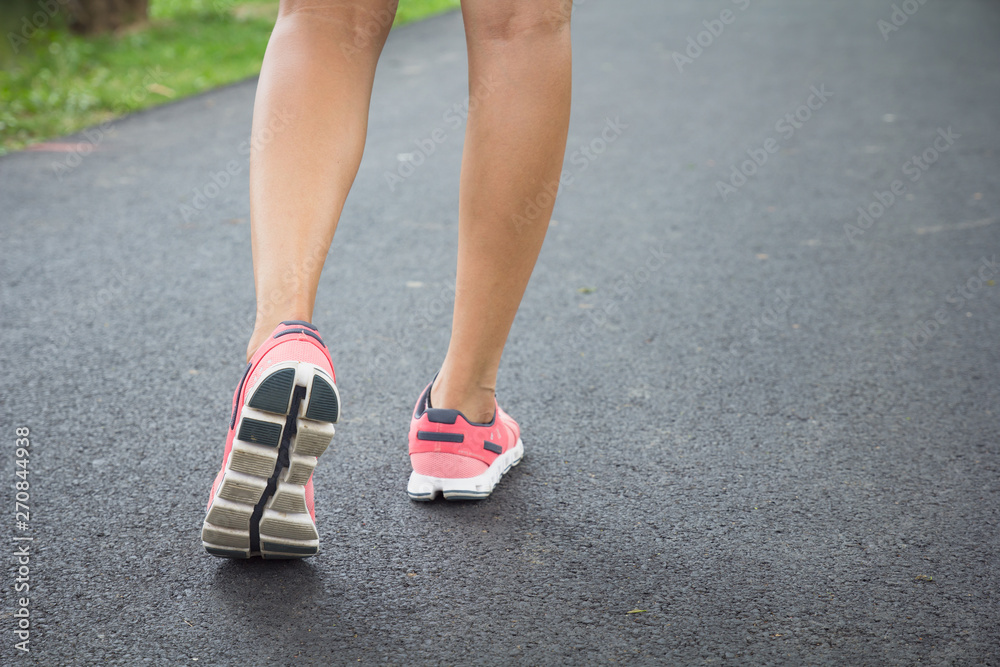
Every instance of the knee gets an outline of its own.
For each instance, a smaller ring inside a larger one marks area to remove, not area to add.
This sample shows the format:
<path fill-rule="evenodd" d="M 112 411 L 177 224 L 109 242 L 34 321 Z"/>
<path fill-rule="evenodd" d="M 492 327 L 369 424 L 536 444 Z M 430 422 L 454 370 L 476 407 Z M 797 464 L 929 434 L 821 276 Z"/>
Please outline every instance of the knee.
<path fill-rule="evenodd" d="M 380 49 L 393 23 L 399 0 L 281 0 L 277 24 L 293 24 L 301 22 L 314 26 L 319 25 L 328 29 L 344 42 L 345 46 L 360 50 L 368 46 Z"/>
<path fill-rule="evenodd" d="M 494 41 L 512 41 L 523 38 L 553 35 L 565 32 L 569 28 L 572 11 L 572 0 L 529 0 L 525 2 L 494 2 L 487 0 L 469 11 L 466 20 L 469 34 L 479 39 Z"/>

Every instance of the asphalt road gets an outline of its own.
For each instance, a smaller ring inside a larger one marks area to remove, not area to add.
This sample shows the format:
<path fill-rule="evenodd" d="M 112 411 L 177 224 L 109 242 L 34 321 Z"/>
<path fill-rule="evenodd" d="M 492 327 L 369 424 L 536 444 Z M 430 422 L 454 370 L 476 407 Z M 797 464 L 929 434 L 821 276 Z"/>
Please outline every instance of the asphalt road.
<path fill-rule="evenodd" d="M 97 145 L 92 152 L 21 152 L 0 158 L 0 408 L 5 544 L 0 661 L 42 664 L 704 664 L 1000 664 L 1000 481 L 1000 314 L 995 261 L 1000 250 L 1000 4 L 986 0 L 902 2 L 894 30 L 891 2 L 587 0 L 574 12 L 574 105 L 564 186 L 540 262 L 512 333 L 500 378 L 500 401 L 522 424 L 527 457 L 485 502 L 415 504 L 405 497 L 407 414 L 444 354 L 456 241 L 456 205 L 466 73 L 460 17 L 453 13 L 393 32 L 378 71 L 367 151 L 323 276 L 315 320 L 331 344 L 346 415 L 315 476 L 322 553 L 303 562 L 230 562 L 205 555 L 198 536 L 210 483 L 217 469 L 253 307 L 248 226 L 246 155 L 254 80 L 130 117 L 63 141 Z M 17 558 L 15 536 L 30 537 L 30 655 L 15 650 Z M 15 526 L 16 427 L 30 427 L 29 526 Z"/>

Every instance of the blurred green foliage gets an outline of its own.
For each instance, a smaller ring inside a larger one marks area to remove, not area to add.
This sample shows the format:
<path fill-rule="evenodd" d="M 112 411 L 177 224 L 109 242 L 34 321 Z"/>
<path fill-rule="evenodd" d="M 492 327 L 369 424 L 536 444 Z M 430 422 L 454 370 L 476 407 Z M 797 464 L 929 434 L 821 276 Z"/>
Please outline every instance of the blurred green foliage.
<path fill-rule="evenodd" d="M 85 38 L 68 33 L 62 13 L 50 10 L 59 4 L 58 0 L 5 0 L 0 7 L 0 154 L 48 138 L 69 134 L 125 114 L 256 75 L 278 10 L 276 0 L 150 0 L 150 23 L 113 35 Z M 396 26 L 459 6 L 459 0 L 402 0 L 396 18 Z"/>

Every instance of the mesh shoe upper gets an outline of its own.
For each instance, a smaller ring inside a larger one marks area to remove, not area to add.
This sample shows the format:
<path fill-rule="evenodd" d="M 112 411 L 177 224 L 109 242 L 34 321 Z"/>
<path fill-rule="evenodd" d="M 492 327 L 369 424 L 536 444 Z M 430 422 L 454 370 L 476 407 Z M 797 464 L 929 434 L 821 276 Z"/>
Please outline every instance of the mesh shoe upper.
<path fill-rule="evenodd" d="M 517 423 L 495 404 L 494 420 L 485 424 L 470 422 L 460 411 L 428 407 L 431 384 L 427 386 L 415 407 L 409 433 L 409 452 L 413 468 L 418 474 L 441 478 L 470 478 L 484 473 L 497 457 L 516 445 L 520 435 Z"/>
<path fill-rule="evenodd" d="M 231 417 L 224 454 L 222 468 L 214 481 L 208 505 L 210 507 L 224 475 L 226 464 L 230 455 L 235 437 L 241 407 L 259 381 L 273 365 L 291 360 L 309 362 L 329 372 L 331 380 L 337 382 L 330 354 L 313 326 L 308 323 L 289 320 L 278 325 L 268 338 L 258 349 L 252 357 L 234 394 Z M 305 488 L 306 501 L 310 514 L 314 517 L 313 488 L 311 477 Z"/>

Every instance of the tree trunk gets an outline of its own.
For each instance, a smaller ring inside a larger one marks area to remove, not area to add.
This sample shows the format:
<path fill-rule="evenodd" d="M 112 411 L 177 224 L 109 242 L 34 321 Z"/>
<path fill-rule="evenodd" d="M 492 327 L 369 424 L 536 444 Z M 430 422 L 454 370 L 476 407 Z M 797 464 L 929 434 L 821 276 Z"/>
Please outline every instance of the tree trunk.
<path fill-rule="evenodd" d="M 149 0 L 70 0 L 66 4 L 70 17 L 70 26 L 73 31 L 82 34 L 96 34 L 116 31 L 134 24 L 144 22 L 147 18 Z"/>

